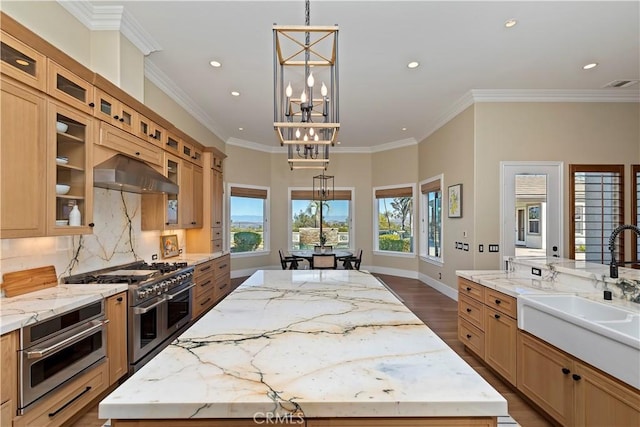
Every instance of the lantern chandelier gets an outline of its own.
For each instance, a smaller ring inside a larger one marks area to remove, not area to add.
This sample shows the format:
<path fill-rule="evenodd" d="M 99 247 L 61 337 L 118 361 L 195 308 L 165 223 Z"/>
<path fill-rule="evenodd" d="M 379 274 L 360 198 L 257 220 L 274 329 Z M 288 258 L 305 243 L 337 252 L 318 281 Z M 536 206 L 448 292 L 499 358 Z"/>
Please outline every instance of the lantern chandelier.
<path fill-rule="evenodd" d="M 329 147 L 334 145 L 340 127 L 338 109 L 338 26 L 310 26 L 309 0 L 305 0 L 305 25 L 291 26 L 273 25 L 274 45 L 274 128 L 282 147 L 287 145 L 288 162 L 291 169 L 327 169 L 329 162 Z M 320 97 L 315 86 L 320 81 Z"/>

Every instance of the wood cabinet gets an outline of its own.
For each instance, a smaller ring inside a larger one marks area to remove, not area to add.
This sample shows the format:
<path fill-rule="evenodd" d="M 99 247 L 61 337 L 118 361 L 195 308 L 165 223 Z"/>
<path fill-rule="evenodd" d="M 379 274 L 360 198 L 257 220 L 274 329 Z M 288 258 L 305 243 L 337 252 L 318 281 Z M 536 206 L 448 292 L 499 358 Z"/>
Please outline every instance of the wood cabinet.
<path fill-rule="evenodd" d="M 113 384 L 128 373 L 127 346 L 127 292 L 122 292 L 108 298 L 106 302 L 106 316 L 109 321 L 107 325 L 107 355 L 109 363 L 109 385 Z"/>
<path fill-rule="evenodd" d="M 193 164 L 184 160 L 181 161 L 182 173 L 180 180 L 180 184 L 179 205 L 183 207 L 180 221 L 183 228 L 198 228 L 202 227 L 203 209 L 202 199 L 203 195 L 203 172 L 202 167 Z"/>
<path fill-rule="evenodd" d="M 47 124 L 48 140 L 47 166 L 48 172 L 47 203 L 47 235 L 91 234 L 93 225 L 93 141 L 95 137 L 94 119 L 90 116 L 71 108 L 60 102 L 52 100 L 48 104 L 48 120 Z M 80 212 L 81 221 L 79 225 L 70 224 L 70 213 L 75 205 Z M 62 124 L 67 128 L 63 131 L 57 129 L 57 124 Z M 58 190 L 57 185 L 66 185 L 68 189 Z"/>
<path fill-rule="evenodd" d="M 515 386 L 517 378 L 517 349 L 516 343 L 517 331 L 517 308 L 516 299 L 463 278 L 458 278 L 458 285 L 459 300 L 458 305 L 458 338 L 464 343 L 466 347 L 477 355 L 506 380 Z"/>
<path fill-rule="evenodd" d="M 18 375 L 17 377 L 18 367 L 18 331 L 14 331 L 0 336 L 0 360 L 2 361 L 0 365 L 0 372 L 2 381 L 0 381 L 0 403 L 2 406 L 0 409 L 0 426 L 11 426 L 11 422 L 16 413 L 18 388 Z"/>
<path fill-rule="evenodd" d="M 585 364 L 572 356 L 525 332 L 519 330 L 517 339 L 518 351 L 518 389 L 539 406 L 559 423 L 566 426 L 578 425 L 583 426 L 640 426 L 640 393 L 631 387 Z"/>
<path fill-rule="evenodd" d="M 164 149 L 169 152 L 178 156 L 180 156 L 180 149 L 182 143 L 180 137 L 173 133 L 167 131 L 167 135 L 165 144 Z"/>
<path fill-rule="evenodd" d="M 142 114 L 138 112 L 135 117 L 136 121 L 136 125 L 134 128 L 134 135 L 160 148 L 164 148 L 164 140 L 166 137 L 166 130 L 162 127 Z"/>
<path fill-rule="evenodd" d="M 195 286 L 193 296 L 193 305 L 192 318 L 195 319 L 210 309 L 215 303 L 215 292 L 216 288 L 215 279 L 215 270 L 214 261 L 211 260 L 195 266 L 194 277 L 193 275 Z"/>
<path fill-rule="evenodd" d="M 0 81 L 0 98 L 2 115 L 0 113 L 0 137 L 2 141 L 0 145 L 0 181 L 2 202 L 0 206 L 1 227 L 0 238 L 15 238 L 44 236 L 46 232 L 46 201 L 47 181 L 46 166 L 47 162 L 46 137 L 47 133 L 46 102 L 44 95 L 32 89 L 13 82 L 3 76 Z"/>
<path fill-rule="evenodd" d="M 79 110 L 88 114 L 93 114 L 95 105 L 94 102 L 94 89 L 93 85 L 50 59 L 48 59 L 47 77 L 47 93 L 57 99 Z"/>
<path fill-rule="evenodd" d="M 109 94 L 100 89 L 95 88 L 95 101 L 94 116 L 116 127 L 126 131 L 131 134 L 135 134 L 135 130 L 138 123 L 136 111 Z"/>
<path fill-rule="evenodd" d="M 180 202 L 180 194 L 142 194 L 142 211 L 141 224 L 142 230 L 156 230 L 177 229 L 182 228 L 182 218 L 183 214 L 181 211 L 183 208 Z M 164 164 L 163 174 L 173 182 L 179 186 L 179 192 L 185 198 L 182 180 L 183 179 L 182 160 L 178 157 L 165 152 L 163 166 Z"/>
<path fill-rule="evenodd" d="M 203 166 L 203 152 L 198 143 L 192 140 L 187 137 L 182 137 L 180 150 L 180 154 L 183 159 L 193 163 L 199 166 Z"/>
<path fill-rule="evenodd" d="M 156 147 L 146 141 L 104 122 L 100 122 L 100 135 L 98 140 L 98 144 L 116 151 L 149 163 L 159 166 L 163 164 L 163 153 Z"/>
<path fill-rule="evenodd" d="M 228 254 L 214 260 L 214 267 L 215 271 L 214 275 L 215 279 L 215 298 L 217 302 L 222 299 L 231 291 L 230 270 L 230 255 Z"/>
<path fill-rule="evenodd" d="M 47 84 L 46 73 L 47 62 L 45 56 L 3 31 L 1 31 L 0 50 L 0 72 L 36 89 L 45 93 Z"/>
<path fill-rule="evenodd" d="M 14 418 L 13 427 L 29 427 L 33 426 L 44 427 L 56 427 L 62 425 L 100 395 L 108 387 L 109 373 L 108 365 L 105 361 L 77 376 L 35 403 L 25 415 Z"/>

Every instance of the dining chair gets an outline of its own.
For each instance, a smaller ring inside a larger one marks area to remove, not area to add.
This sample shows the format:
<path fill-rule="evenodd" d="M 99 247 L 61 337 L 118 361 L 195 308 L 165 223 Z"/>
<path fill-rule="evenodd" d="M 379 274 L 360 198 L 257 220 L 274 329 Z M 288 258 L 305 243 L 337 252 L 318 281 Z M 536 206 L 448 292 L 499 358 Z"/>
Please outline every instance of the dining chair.
<path fill-rule="evenodd" d="M 359 270 L 362 258 L 363 249 L 359 249 L 356 253 L 358 255 L 342 258 L 343 266 L 346 269 L 354 269 Z"/>
<path fill-rule="evenodd" d="M 311 261 L 311 269 L 337 269 L 337 259 L 335 254 L 313 254 Z"/>
<path fill-rule="evenodd" d="M 314 245 L 314 252 L 319 253 L 320 253 L 323 248 L 326 250 L 331 251 L 333 250 L 333 246 L 331 245 L 323 245 L 325 246 L 318 245 Z"/>
<path fill-rule="evenodd" d="M 298 267 L 298 262 L 303 261 L 304 261 L 304 258 L 297 257 L 293 256 L 285 256 L 282 250 L 283 249 L 279 249 L 279 254 L 280 258 L 281 266 L 283 270 L 286 270 L 287 268 L 291 270 L 299 268 Z"/>

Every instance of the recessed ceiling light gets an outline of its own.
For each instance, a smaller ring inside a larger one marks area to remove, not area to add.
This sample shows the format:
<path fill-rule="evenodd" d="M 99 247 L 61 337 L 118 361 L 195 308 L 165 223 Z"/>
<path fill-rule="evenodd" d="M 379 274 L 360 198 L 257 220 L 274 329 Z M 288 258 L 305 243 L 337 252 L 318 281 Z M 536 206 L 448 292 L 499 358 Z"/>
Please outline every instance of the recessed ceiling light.
<path fill-rule="evenodd" d="M 213 60 L 211 62 L 210 60 L 210 65 L 215 68 L 217 68 L 221 67 L 221 63 L 217 61 Z"/>
<path fill-rule="evenodd" d="M 598 63 L 593 62 L 595 63 L 590 63 L 583 66 L 582 68 L 585 70 L 587 70 L 595 68 L 598 64 Z"/>
<path fill-rule="evenodd" d="M 513 19 L 510 19 L 506 20 L 504 24 L 505 28 L 510 28 L 514 27 L 517 23 L 517 20 L 512 18 Z"/>
<path fill-rule="evenodd" d="M 231 95 L 236 97 L 240 96 L 240 93 L 237 91 L 233 91 L 232 90 Z"/>
<path fill-rule="evenodd" d="M 243 127 L 239 127 L 238 129 L 239 131 L 243 131 L 245 129 Z"/>
<path fill-rule="evenodd" d="M 403 131 L 406 131 L 407 129 L 408 128 L 404 127 L 400 129 Z"/>
<path fill-rule="evenodd" d="M 407 64 L 407 67 L 411 69 L 415 69 L 415 68 L 419 67 L 420 63 L 416 61 L 412 61 Z"/>

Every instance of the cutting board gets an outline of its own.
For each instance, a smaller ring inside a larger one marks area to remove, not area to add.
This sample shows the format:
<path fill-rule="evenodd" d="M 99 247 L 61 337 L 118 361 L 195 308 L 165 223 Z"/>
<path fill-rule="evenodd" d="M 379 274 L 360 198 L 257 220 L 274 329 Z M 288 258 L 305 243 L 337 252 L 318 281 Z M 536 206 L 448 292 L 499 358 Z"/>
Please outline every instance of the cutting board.
<path fill-rule="evenodd" d="M 5 293 L 5 297 L 12 297 L 47 288 L 57 286 L 58 280 L 54 266 L 46 266 L 32 269 L 13 272 L 3 274 L 3 282 L 1 286 Z"/>

